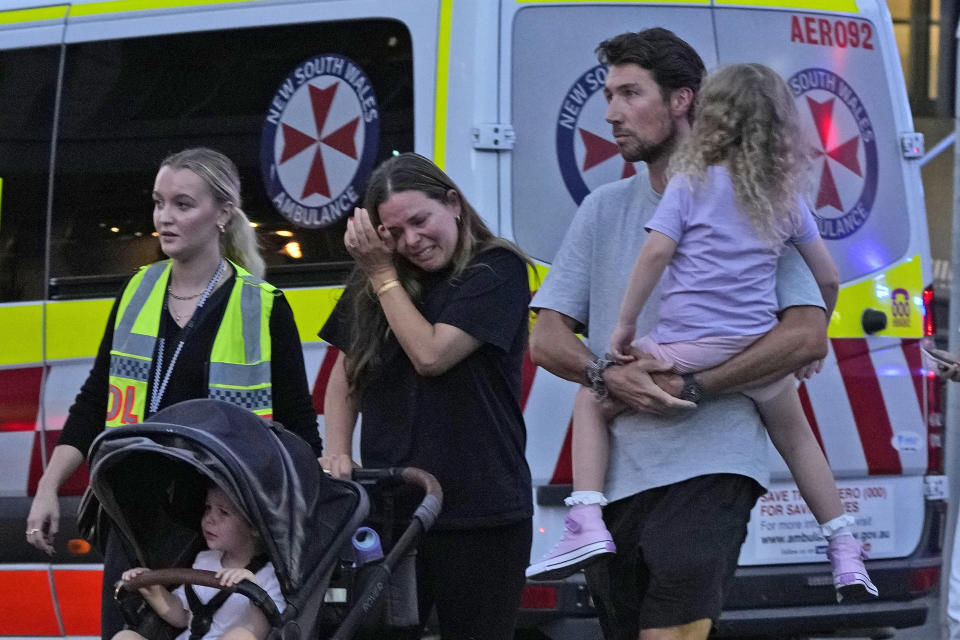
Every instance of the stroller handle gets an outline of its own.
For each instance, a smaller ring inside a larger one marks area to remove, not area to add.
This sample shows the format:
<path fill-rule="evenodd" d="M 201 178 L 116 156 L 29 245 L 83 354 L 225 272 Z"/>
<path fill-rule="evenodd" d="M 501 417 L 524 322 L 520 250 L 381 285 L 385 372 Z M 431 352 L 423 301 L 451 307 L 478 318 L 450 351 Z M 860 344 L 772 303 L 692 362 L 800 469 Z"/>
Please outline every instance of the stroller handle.
<path fill-rule="evenodd" d="M 416 467 L 399 467 L 397 468 L 367 469 L 358 468 L 353 470 L 352 479 L 362 485 L 383 485 L 391 483 L 413 485 L 422 488 L 425 494 L 413 514 L 409 525 L 380 564 L 373 566 L 362 592 L 355 597 L 356 605 L 350 611 L 330 640 L 347 640 L 353 636 L 365 617 L 370 613 L 389 582 L 390 577 L 402 558 L 414 548 L 422 535 L 432 527 L 442 508 L 443 494 L 440 482 L 431 474 Z"/>
<path fill-rule="evenodd" d="M 439 481 L 430 473 L 415 467 L 391 467 L 393 468 L 370 469 L 356 468 L 352 474 L 352 479 L 361 484 L 375 484 L 397 482 L 420 487 L 425 494 L 423 499 L 412 516 L 422 523 L 424 531 L 429 530 L 436 520 L 442 507 L 443 499 L 443 492 Z"/>
<path fill-rule="evenodd" d="M 147 571 L 128 581 L 118 581 L 115 585 L 115 599 L 120 600 L 126 595 L 136 593 L 138 589 L 158 585 L 172 587 L 187 584 L 209 587 L 243 595 L 262 611 L 272 627 L 278 627 L 280 622 L 280 613 L 273 599 L 257 584 L 246 579 L 231 587 L 224 587 L 220 584 L 215 572 L 188 568 L 169 568 Z"/>

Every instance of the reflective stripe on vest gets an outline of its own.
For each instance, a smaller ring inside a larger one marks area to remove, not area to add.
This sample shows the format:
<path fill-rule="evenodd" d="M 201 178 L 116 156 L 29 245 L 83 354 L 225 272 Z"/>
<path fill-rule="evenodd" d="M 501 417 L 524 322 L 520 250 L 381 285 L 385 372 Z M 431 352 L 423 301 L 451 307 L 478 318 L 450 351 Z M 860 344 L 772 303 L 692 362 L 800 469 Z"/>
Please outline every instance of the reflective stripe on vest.
<path fill-rule="evenodd" d="M 272 398 L 270 365 L 271 349 L 269 322 L 276 290 L 273 286 L 253 276 L 239 266 L 231 263 L 237 274 L 210 355 L 208 397 L 225 400 L 268 418 L 272 417 Z M 166 287 L 169 278 L 170 262 L 164 261 L 142 267 L 124 290 L 118 309 L 110 364 L 107 427 L 140 422 L 143 418 L 148 392 L 147 385 L 158 335 Z"/>
<path fill-rule="evenodd" d="M 228 301 L 227 307 L 211 352 L 209 376 L 209 397 L 227 401 L 267 418 L 272 417 L 271 359 L 271 343 L 269 325 L 275 291 L 274 287 L 239 268 L 237 282 L 242 284 L 233 288 Z"/>
<path fill-rule="evenodd" d="M 122 294 L 116 317 L 110 362 L 108 407 L 106 426 L 118 426 L 140 422 L 143 418 L 147 392 L 147 383 L 158 333 L 163 304 L 163 292 L 170 266 L 169 260 L 152 264 L 141 268 L 130 281 Z M 155 294 L 159 288 L 160 296 Z"/>

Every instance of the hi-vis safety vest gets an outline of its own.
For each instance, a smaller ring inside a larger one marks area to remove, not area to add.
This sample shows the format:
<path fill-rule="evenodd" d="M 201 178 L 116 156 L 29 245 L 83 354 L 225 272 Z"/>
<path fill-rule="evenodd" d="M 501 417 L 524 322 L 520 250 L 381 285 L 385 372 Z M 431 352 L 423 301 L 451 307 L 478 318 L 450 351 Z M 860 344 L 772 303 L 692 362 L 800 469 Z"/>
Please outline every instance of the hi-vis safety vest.
<path fill-rule="evenodd" d="M 276 288 L 231 262 L 237 275 L 210 354 L 208 397 L 234 403 L 266 418 L 272 417 L 271 362 L 271 340 L 269 324 Z M 124 289 L 117 312 L 110 360 L 108 410 L 105 426 L 112 427 L 141 422 L 147 405 L 148 379 L 153 363 L 153 355 L 158 336 L 165 292 L 170 270 L 170 261 L 161 261 L 141 268 Z M 182 352 L 181 357 L 197 357 L 192 354 Z"/>

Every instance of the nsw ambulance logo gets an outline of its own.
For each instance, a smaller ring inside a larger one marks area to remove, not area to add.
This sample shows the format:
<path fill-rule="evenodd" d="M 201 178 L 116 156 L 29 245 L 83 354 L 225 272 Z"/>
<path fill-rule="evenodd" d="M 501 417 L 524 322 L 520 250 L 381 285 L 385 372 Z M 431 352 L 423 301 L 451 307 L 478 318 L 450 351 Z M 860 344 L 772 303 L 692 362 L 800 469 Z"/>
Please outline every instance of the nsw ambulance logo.
<path fill-rule="evenodd" d="M 789 77 L 788 84 L 796 98 L 801 117 L 806 120 L 816 147 L 814 210 L 822 237 L 829 239 L 841 239 L 857 231 L 866 221 L 872 210 L 878 187 L 878 155 L 875 135 L 867 109 L 851 86 L 837 74 L 823 68 L 807 68 Z"/>
<path fill-rule="evenodd" d="M 276 210 L 295 225 L 308 228 L 327 227 L 349 214 L 361 199 L 364 183 L 372 168 L 376 155 L 379 137 L 378 108 L 372 85 L 363 70 L 349 58 L 334 54 L 321 54 L 301 63 L 285 78 L 270 103 L 261 138 L 261 166 L 266 191 Z"/>
<path fill-rule="evenodd" d="M 602 91 L 607 73 L 606 66 L 597 65 L 580 76 L 568 90 L 561 104 L 557 118 L 556 135 L 557 161 L 567 190 L 578 205 L 594 189 L 603 184 L 631 176 L 636 173 L 634 166 L 623 160 L 613 139 L 610 126 L 605 120 L 607 106 Z"/>

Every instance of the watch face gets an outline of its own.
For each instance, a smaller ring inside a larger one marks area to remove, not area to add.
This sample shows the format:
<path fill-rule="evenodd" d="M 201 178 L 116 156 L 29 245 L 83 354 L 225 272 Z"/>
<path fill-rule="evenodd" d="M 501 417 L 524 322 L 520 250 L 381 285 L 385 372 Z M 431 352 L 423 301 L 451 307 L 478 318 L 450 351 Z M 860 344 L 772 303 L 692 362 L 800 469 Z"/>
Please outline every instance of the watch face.
<path fill-rule="evenodd" d="M 684 385 L 679 399 L 691 401 L 695 403 L 699 401 L 702 395 L 702 390 L 699 384 L 691 377 L 684 376 Z"/>

